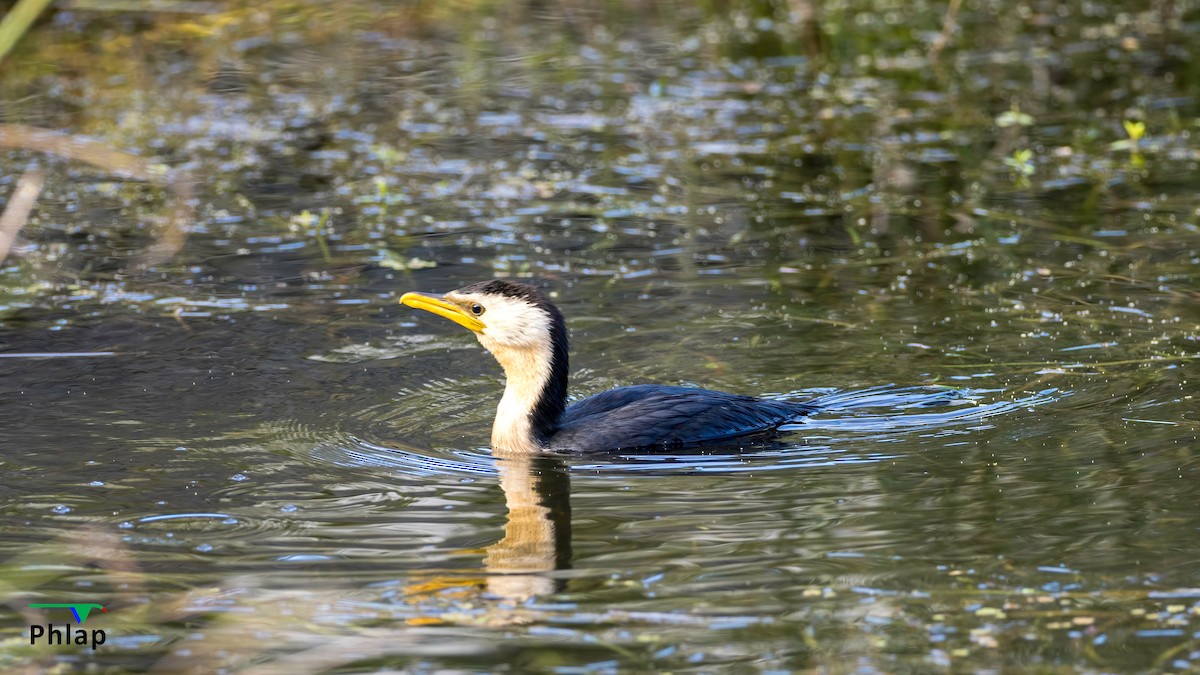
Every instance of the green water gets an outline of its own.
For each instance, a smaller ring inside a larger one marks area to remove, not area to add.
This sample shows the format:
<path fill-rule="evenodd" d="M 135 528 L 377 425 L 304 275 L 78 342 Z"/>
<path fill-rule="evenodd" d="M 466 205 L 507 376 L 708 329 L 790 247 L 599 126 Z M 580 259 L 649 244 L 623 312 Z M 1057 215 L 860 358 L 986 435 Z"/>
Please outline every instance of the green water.
<path fill-rule="evenodd" d="M 45 127 L 163 163 L 178 172 L 150 183 L 83 161 L 10 146 L 0 156 L 0 197 L 32 166 L 45 171 L 44 186 L 16 251 L 0 264 L 0 658 L 3 668 L 179 672 L 754 672 L 1182 672 L 1200 668 L 1200 502 L 1196 362 L 1200 354 L 1200 200 L 1196 198 L 1199 16 L 1190 3 L 963 3 L 944 49 L 931 53 L 948 7 L 935 3 L 829 3 L 817 8 L 816 34 L 804 24 L 805 3 L 399 6 L 353 3 L 195 4 L 137 12 L 78 4 L 41 20 L 2 67 L 0 122 Z M 492 458 L 487 435 L 503 381 L 498 366 L 461 327 L 396 304 L 405 290 L 442 291 L 496 276 L 536 278 L 553 292 L 571 331 L 573 397 L 641 381 L 831 401 L 836 405 L 765 445 L 595 458 Z M 109 635 L 97 648 L 30 645 L 31 625 L 70 620 L 29 603 L 102 603 L 85 624 Z M 186 236 L 177 252 L 145 265 L 177 207 L 186 174 Z"/>

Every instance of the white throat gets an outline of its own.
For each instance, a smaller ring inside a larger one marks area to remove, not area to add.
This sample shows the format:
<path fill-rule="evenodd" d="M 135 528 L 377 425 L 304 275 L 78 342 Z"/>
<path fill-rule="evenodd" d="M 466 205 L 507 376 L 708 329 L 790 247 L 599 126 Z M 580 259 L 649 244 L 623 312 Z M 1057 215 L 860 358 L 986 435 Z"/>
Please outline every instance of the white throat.
<path fill-rule="evenodd" d="M 506 384 L 504 393 L 498 405 L 492 431 L 491 442 L 494 450 L 525 453 L 538 452 L 541 448 L 532 431 L 531 415 L 545 387 L 550 374 L 550 351 L 548 346 L 545 354 L 503 349 L 490 349 L 505 370 Z"/>
<path fill-rule="evenodd" d="M 543 311 L 521 300 L 508 298 L 489 299 L 488 313 L 484 317 L 487 327 L 476 335 L 482 345 L 495 357 L 505 371 L 506 387 L 498 407 L 492 430 L 491 442 L 494 451 L 522 453 L 536 453 L 542 449 L 533 431 L 531 416 L 550 378 L 553 353 L 550 335 L 550 317 Z"/>

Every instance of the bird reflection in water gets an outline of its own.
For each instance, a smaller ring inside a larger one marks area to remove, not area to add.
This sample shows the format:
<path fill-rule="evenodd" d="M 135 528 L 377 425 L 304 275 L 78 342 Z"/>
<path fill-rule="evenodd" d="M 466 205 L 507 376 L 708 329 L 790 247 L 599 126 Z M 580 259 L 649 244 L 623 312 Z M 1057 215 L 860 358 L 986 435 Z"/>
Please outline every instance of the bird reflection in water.
<path fill-rule="evenodd" d="M 487 574 L 486 591 L 497 596 L 518 601 L 555 592 L 559 583 L 552 572 L 571 567 L 571 545 L 570 477 L 568 468 L 561 459 L 555 457 L 508 453 L 496 455 L 496 462 L 508 511 L 503 538 L 487 548 L 484 563 Z"/>
<path fill-rule="evenodd" d="M 503 535 L 499 540 L 483 549 L 483 576 L 437 575 L 404 585 L 408 603 L 421 607 L 422 615 L 408 620 L 415 624 L 439 624 L 451 619 L 481 596 L 504 601 L 499 605 L 483 605 L 484 621 L 500 625 L 523 622 L 519 609 L 505 606 L 559 591 L 562 584 L 555 571 L 571 568 L 570 470 L 561 459 L 555 456 L 502 453 L 493 452 L 507 511 Z"/>

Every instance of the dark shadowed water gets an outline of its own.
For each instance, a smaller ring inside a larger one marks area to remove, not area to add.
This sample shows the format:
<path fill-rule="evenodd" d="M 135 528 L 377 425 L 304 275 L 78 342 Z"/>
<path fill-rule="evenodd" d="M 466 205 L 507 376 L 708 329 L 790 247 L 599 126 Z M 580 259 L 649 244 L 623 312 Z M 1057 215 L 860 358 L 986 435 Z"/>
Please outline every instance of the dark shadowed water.
<path fill-rule="evenodd" d="M 0 667 L 268 673 L 395 670 L 407 672 L 1176 672 L 1200 669 L 1200 387 L 1200 200 L 1197 193 L 1200 15 L 1187 3 L 963 3 L 939 52 L 946 4 L 876 2 L 683 4 L 382 6 L 359 1 L 117 9 L 61 8 L 32 29 L 0 79 L 0 122 L 56 129 L 167 164 L 193 189 L 182 249 L 147 266 L 146 251 L 170 236 L 173 191 L 96 164 L 3 143 L 0 197 L 32 166 L 46 172 L 38 204 L 0 275 Z M 396 303 L 405 290 L 442 291 L 499 276 L 539 279 L 568 318 L 574 398 L 644 381 L 822 402 L 826 409 L 768 441 L 681 451 L 582 457 L 493 457 L 486 443 L 503 376 L 467 330 Z M 97 648 L 30 644 L 31 626 L 71 619 L 27 606 L 38 602 L 97 602 L 109 610 L 86 620 L 108 636 Z"/>

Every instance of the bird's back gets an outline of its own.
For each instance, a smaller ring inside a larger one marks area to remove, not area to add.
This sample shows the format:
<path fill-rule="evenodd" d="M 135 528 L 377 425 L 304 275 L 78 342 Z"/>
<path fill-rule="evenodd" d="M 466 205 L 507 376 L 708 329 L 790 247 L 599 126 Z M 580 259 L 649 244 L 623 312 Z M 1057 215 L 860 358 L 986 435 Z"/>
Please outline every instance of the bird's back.
<path fill-rule="evenodd" d="M 613 389 L 575 403 L 565 410 L 556 433 L 549 440 L 550 449 L 578 453 L 598 452 L 654 446 L 682 446 L 711 442 L 743 435 L 770 431 L 784 423 L 810 414 L 816 407 L 806 404 L 757 398 L 696 388 L 649 385 L 638 385 Z"/>

